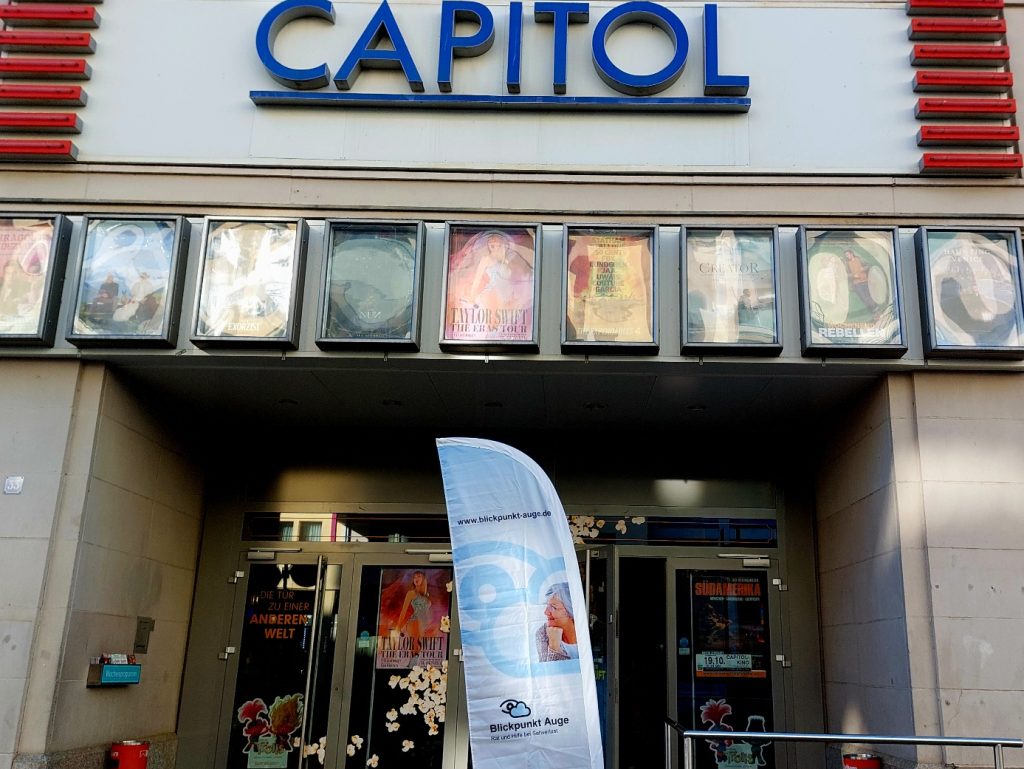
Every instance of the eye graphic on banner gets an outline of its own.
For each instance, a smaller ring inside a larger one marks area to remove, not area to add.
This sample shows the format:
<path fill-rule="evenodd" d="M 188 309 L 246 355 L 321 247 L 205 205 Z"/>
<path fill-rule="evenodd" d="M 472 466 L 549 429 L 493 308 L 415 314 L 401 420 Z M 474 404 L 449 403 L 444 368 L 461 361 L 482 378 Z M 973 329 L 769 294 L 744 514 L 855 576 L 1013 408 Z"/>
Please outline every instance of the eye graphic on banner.
<path fill-rule="evenodd" d="M 532 712 L 528 705 L 524 702 L 517 700 L 511 699 L 501 703 L 500 711 L 515 718 L 520 718 L 529 716 Z"/>
<path fill-rule="evenodd" d="M 528 607 L 530 626 L 535 634 L 544 624 L 545 593 L 554 584 L 566 584 L 564 562 L 561 558 L 549 559 L 534 550 L 504 542 L 481 542 L 453 551 L 453 558 L 460 559 L 465 565 L 459 580 L 462 609 L 462 640 L 465 647 L 479 647 L 489 664 L 506 675 L 516 678 L 525 678 L 572 673 L 579 670 L 578 659 L 573 659 L 569 665 L 536 665 L 556 658 L 539 658 L 534 646 L 535 635 L 527 639 L 509 630 L 522 615 L 523 606 Z M 525 564 L 532 572 L 526 587 L 517 587 L 515 572 Z M 470 605 L 470 597 L 477 598 Z"/>

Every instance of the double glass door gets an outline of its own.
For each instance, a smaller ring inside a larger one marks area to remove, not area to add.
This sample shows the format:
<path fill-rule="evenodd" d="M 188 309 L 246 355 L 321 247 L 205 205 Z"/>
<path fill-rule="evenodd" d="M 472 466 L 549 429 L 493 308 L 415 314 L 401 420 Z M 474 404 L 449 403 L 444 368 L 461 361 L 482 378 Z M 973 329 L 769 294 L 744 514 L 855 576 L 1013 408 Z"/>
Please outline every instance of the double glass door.
<path fill-rule="evenodd" d="M 245 554 L 238 570 L 247 576 L 236 597 L 235 621 L 224 693 L 217 765 L 227 769 L 340 767 L 382 769 L 452 769 L 461 751 L 456 750 L 456 714 L 462 708 L 457 692 L 461 689 L 451 563 L 432 563 L 425 555 L 387 554 L 275 554 L 274 561 L 249 561 Z"/>
<path fill-rule="evenodd" d="M 273 553 L 274 560 L 251 560 L 243 553 L 234 609 L 217 745 L 217 766 L 226 769 L 468 769 L 470 763 L 452 564 L 397 550 L 315 554 Z M 671 718 L 687 729 L 726 731 L 773 731 L 782 707 L 778 592 L 772 588 L 773 566 L 745 568 L 736 560 L 679 556 L 679 549 L 619 547 L 580 551 L 607 769 L 656 769 L 683 766 L 678 739 L 666 742 L 665 719 Z M 766 741 L 696 740 L 697 769 L 777 769 L 780 758 Z"/>

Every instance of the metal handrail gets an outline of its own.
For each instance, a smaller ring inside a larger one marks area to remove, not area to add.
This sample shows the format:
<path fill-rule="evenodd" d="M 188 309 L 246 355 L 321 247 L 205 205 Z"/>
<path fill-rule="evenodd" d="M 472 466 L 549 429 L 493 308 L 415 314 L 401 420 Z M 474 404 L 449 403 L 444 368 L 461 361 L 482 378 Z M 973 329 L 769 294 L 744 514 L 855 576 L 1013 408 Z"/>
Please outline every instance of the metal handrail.
<path fill-rule="evenodd" d="M 994 755 L 994 769 L 1004 769 L 1002 747 L 1024 748 L 1024 740 L 1015 738 L 977 738 L 929 736 L 902 736 L 859 734 L 826 734 L 804 733 L 716 731 L 686 730 L 673 719 L 666 719 L 666 769 L 671 769 L 671 734 L 673 730 L 683 736 L 684 769 L 695 769 L 694 740 L 711 738 L 716 739 L 745 740 L 752 743 L 771 741 L 786 742 L 850 743 L 857 744 L 885 744 L 992 747 Z"/>

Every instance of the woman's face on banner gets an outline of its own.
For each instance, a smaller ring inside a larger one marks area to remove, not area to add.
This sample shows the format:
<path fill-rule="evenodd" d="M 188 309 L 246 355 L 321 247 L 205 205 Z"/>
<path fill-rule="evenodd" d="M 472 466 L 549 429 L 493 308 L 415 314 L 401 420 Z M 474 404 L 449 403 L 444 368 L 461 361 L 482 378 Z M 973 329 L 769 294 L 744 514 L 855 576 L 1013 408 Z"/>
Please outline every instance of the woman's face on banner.
<path fill-rule="evenodd" d="M 564 604 L 558 597 L 554 595 L 548 598 L 544 611 L 548 626 L 555 627 L 567 627 L 572 624 L 573 620 Z"/>

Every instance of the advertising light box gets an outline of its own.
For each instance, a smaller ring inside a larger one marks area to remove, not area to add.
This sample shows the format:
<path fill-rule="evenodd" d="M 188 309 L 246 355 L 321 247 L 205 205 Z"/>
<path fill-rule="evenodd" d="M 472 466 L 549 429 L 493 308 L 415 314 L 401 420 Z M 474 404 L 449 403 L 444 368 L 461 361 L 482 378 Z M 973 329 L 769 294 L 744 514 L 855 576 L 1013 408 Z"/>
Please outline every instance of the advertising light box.
<path fill-rule="evenodd" d="M 921 227 L 916 236 L 920 293 L 922 297 L 922 320 L 926 354 L 933 357 L 989 357 L 1019 359 L 1024 358 L 1024 321 L 1022 310 L 1019 232 L 1012 230 L 955 230 Z"/>
<path fill-rule="evenodd" d="M 655 266 L 657 262 L 657 228 L 605 227 L 566 227 L 563 234 L 565 299 L 562 346 L 564 351 L 636 350 L 652 353 L 657 351 L 657 323 Z"/>
<path fill-rule="evenodd" d="M 183 252 L 189 241 L 189 227 L 182 217 L 147 218 L 123 217 L 85 217 L 83 223 L 84 236 L 76 271 L 74 310 L 67 339 L 77 346 L 173 346 L 176 338 L 180 298 L 180 276 Z"/>
<path fill-rule="evenodd" d="M 798 238 L 801 309 L 803 321 L 803 347 L 805 355 L 899 357 L 907 351 L 899 289 L 896 229 L 827 230 L 801 227 Z"/>
<path fill-rule="evenodd" d="M 417 347 L 422 254 L 424 246 L 424 224 L 417 223 L 349 221 L 331 221 L 326 227 L 324 275 L 321 287 L 320 329 L 317 344 L 323 349 L 346 347 Z"/>
<path fill-rule="evenodd" d="M 224 346 L 241 345 L 290 349 L 297 345 L 297 318 L 301 308 L 301 289 L 308 229 L 305 220 L 224 220 L 207 219 L 203 255 L 195 304 L 192 341 L 199 346 Z"/>
<path fill-rule="evenodd" d="M 64 216 L 0 216 L 0 345 L 51 345 L 53 341 L 70 231 L 70 224 Z"/>
<path fill-rule="evenodd" d="M 751 353 L 761 355 L 778 355 L 781 351 L 781 342 L 776 261 L 778 235 L 774 228 L 750 229 L 720 229 L 686 228 L 683 232 L 682 276 L 683 280 L 683 348 L 705 352 Z"/>
<path fill-rule="evenodd" d="M 538 343 L 538 306 L 539 226 L 513 226 L 472 223 L 448 223 L 445 236 L 447 266 L 444 282 L 444 300 L 440 342 L 445 348 L 505 348 L 535 351 Z"/>

